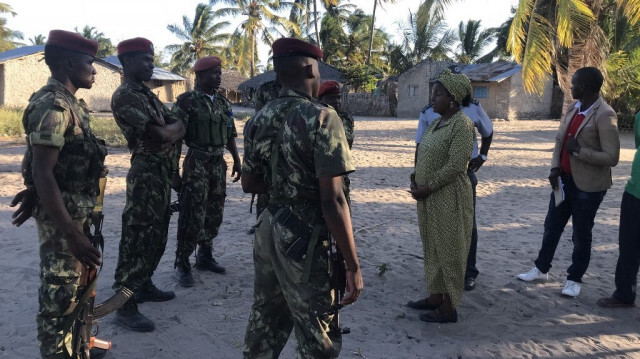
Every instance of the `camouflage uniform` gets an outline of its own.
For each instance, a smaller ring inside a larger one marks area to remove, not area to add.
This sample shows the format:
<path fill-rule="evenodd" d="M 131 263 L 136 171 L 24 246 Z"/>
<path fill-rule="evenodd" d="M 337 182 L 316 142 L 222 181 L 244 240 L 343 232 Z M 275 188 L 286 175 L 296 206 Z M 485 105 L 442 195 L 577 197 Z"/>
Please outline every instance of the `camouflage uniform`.
<path fill-rule="evenodd" d="M 262 84 L 259 86 L 256 93 L 255 106 L 256 113 L 262 109 L 269 102 L 278 98 L 282 87 L 279 83 L 274 80 Z M 256 204 L 256 218 L 258 218 L 262 212 L 267 207 L 269 200 L 269 194 L 258 194 Z"/>
<path fill-rule="evenodd" d="M 352 147 L 355 136 L 354 131 L 355 126 L 353 117 L 348 113 L 341 110 L 338 114 L 342 121 L 349 149 L 353 148 Z M 348 175 L 343 175 L 343 190 L 351 211 L 350 186 L 350 179 Z"/>
<path fill-rule="evenodd" d="M 170 216 L 169 208 L 171 192 L 171 176 L 178 168 L 179 151 L 174 146 L 161 153 L 148 153 L 140 147 L 141 141 L 149 137 L 146 133 L 148 126 L 173 123 L 177 120 L 148 87 L 133 82 L 126 78 L 112 96 L 111 107 L 116 121 L 128 143 L 128 147 L 131 152 L 131 166 L 126 179 L 126 201 L 122 216 L 122 230 L 117 267 L 115 271 L 115 282 L 112 288 L 117 291 L 125 287 L 135 292 L 140 286 L 148 284 L 165 250 Z"/>
<path fill-rule="evenodd" d="M 342 123 L 336 112 L 307 96 L 284 87 L 278 99 L 271 102 L 257 115 L 248 132 L 249 136 L 246 140 L 243 172 L 261 176 L 269 187 L 271 198 L 268 210 L 263 212 L 258 221 L 253 253 L 255 270 L 254 287 L 254 300 L 246 332 L 244 354 L 245 358 L 273 358 L 278 357 L 294 327 L 298 342 L 298 356 L 304 358 L 328 358 L 337 357 L 341 347 L 340 333 L 329 333 L 329 326 L 334 315 L 326 314 L 335 302 L 329 279 L 326 228 L 320 207 L 318 177 L 343 175 L 354 170 Z M 323 232 L 311 255 L 298 261 L 285 253 L 299 237 L 309 238 L 312 228 Z M 271 153 L 273 138 L 279 138 L 280 144 L 278 153 Z M 271 167 L 271 155 L 278 155 L 275 176 Z M 306 268 L 310 269 L 308 279 L 304 278 Z M 278 134 L 280 126 L 284 123 L 282 132 Z"/>
<path fill-rule="evenodd" d="M 230 105 L 222 95 L 216 93 L 213 98 L 197 89 L 181 95 L 173 108 L 173 113 L 187 125 L 184 140 L 189 149 L 183 163 L 183 183 L 180 199 L 180 214 L 178 224 L 178 244 L 176 254 L 176 264 L 183 259 L 188 264 L 188 257 L 194 252 L 196 243 L 211 248 L 213 239 L 217 236 L 222 221 L 226 191 L 226 175 L 227 165 L 223 157 L 225 146 L 229 139 L 236 138 L 237 134 Z"/>
<path fill-rule="evenodd" d="M 23 124 L 27 138 L 27 152 L 25 156 L 23 175 L 27 186 L 33 187 L 31 172 L 31 153 L 34 145 L 52 146 L 60 150 L 58 160 L 53 171 L 66 209 L 77 227 L 89 236 L 90 216 L 96 203 L 99 177 L 106 154 L 106 148 L 103 141 L 96 139 L 91 132 L 88 110 L 84 101 L 79 100 L 58 81 L 50 77 L 46 85 L 33 95 L 24 113 Z M 38 201 L 33 212 L 37 224 L 39 239 L 40 265 L 39 309 L 36 319 L 41 356 L 48 358 L 64 358 L 66 352 L 71 353 L 70 347 L 65 351 L 65 342 L 68 346 L 71 341 L 71 333 L 64 333 L 64 317 L 74 309 L 74 302 L 77 298 L 79 281 L 83 267 L 68 249 L 67 241 Z"/>

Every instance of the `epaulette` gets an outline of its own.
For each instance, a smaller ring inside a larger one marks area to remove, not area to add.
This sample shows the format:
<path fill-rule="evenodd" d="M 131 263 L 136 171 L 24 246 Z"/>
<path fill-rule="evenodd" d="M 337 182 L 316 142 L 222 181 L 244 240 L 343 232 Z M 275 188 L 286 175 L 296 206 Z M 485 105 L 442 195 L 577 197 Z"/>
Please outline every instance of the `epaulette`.
<path fill-rule="evenodd" d="M 432 107 L 432 104 L 427 104 L 420 112 L 422 113 L 427 111 L 428 109 Z"/>
<path fill-rule="evenodd" d="M 183 109 L 186 108 L 190 110 L 193 108 L 193 101 L 192 97 L 193 93 L 194 92 L 190 91 L 182 94 L 177 97 L 176 101 L 176 105 L 180 104 L 179 105 L 179 107 Z"/>

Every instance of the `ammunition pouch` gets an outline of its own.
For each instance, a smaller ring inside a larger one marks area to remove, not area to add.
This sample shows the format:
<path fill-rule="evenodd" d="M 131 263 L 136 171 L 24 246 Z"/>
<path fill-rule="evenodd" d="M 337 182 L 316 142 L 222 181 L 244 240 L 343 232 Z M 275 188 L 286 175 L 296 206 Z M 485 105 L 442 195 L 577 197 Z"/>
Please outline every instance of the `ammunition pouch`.
<path fill-rule="evenodd" d="M 189 147 L 194 146 L 200 147 L 217 146 L 226 145 L 228 138 L 228 119 L 226 114 L 222 114 L 218 111 L 212 111 L 204 104 L 199 104 L 197 108 L 194 116 L 191 116 L 185 137 L 185 142 Z"/>
<path fill-rule="evenodd" d="M 76 193 L 85 193 L 94 196 L 100 192 L 99 187 L 99 180 L 104 168 L 104 159 L 106 156 L 106 147 L 104 141 L 93 136 L 92 134 L 87 137 L 76 137 L 67 141 L 60 152 L 59 159 L 54 168 L 54 176 L 61 191 Z"/>

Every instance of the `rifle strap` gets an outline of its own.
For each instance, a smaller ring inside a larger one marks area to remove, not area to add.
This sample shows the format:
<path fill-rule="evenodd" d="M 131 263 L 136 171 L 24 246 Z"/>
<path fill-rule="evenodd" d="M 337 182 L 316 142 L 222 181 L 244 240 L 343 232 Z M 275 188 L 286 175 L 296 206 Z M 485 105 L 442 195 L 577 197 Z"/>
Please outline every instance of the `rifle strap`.
<path fill-rule="evenodd" d="M 307 250 L 304 267 L 304 271 L 302 281 L 303 283 L 307 283 L 310 278 L 311 267 L 313 262 L 313 257 L 315 248 L 317 244 L 323 226 L 319 224 L 315 224 L 313 228 Z"/>

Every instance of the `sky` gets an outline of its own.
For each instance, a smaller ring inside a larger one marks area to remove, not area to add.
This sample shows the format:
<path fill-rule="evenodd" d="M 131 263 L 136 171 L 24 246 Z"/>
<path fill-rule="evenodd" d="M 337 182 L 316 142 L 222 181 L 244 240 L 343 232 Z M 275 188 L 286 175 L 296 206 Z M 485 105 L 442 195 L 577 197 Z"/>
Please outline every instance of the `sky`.
<path fill-rule="evenodd" d="M 7 27 L 13 30 L 21 31 L 24 35 L 23 43 L 30 44 L 28 39 L 40 34 L 47 36 L 50 29 L 60 29 L 73 31 L 75 27 L 82 29 L 86 24 L 95 27 L 107 37 L 111 39 L 114 45 L 125 39 L 139 36 L 149 38 L 154 44 L 156 49 L 162 49 L 167 45 L 181 43 L 166 27 L 170 24 L 181 24 L 183 15 L 193 18 L 197 4 L 204 0 L 110 0 L 106 1 L 86 0 L 1 0 L 11 6 L 18 15 L 14 16 L 3 14 L 7 19 Z M 446 20 L 450 28 L 457 28 L 459 22 L 470 19 L 481 20 L 483 28 L 498 26 L 509 17 L 511 7 L 517 5 L 518 0 L 460 0 L 449 6 L 446 12 Z M 394 4 L 386 4 L 376 12 L 376 27 L 381 27 L 391 35 L 398 34 L 398 21 L 406 22 L 409 10 L 416 12 L 421 0 L 399 0 Z M 369 15 L 373 9 L 373 0 L 350 0 Z M 268 58 L 266 45 L 259 49 L 260 60 L 264 61 Z M 232 32 L 234 22 L 231 18 L 232 25 L 227 31 Z"/>

